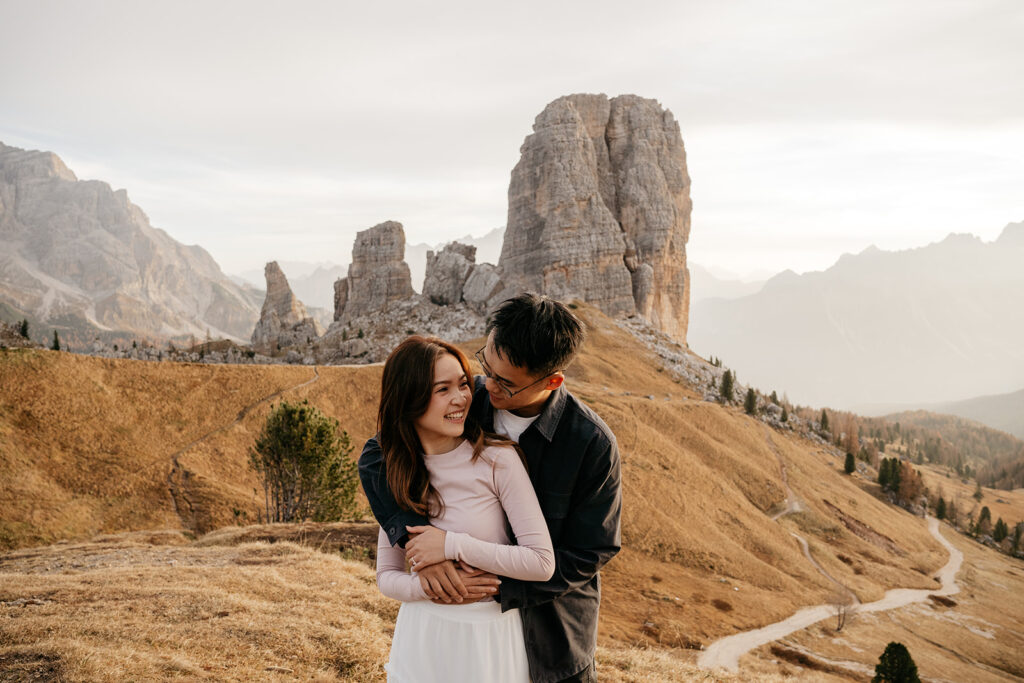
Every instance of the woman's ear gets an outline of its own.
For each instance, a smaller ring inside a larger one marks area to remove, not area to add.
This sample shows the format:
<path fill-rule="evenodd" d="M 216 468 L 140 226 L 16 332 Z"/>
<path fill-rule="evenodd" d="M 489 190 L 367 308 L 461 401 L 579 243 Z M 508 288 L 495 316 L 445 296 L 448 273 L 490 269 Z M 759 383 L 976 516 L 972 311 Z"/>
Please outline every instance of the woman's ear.
<path fill-rule="evenodd" d="M 563 384 L 564 380 L 564 376 L 560 371 L 550 377 L 547 383 L 544 387 L 545 390 L 554 390 L 558 388 Z"/>

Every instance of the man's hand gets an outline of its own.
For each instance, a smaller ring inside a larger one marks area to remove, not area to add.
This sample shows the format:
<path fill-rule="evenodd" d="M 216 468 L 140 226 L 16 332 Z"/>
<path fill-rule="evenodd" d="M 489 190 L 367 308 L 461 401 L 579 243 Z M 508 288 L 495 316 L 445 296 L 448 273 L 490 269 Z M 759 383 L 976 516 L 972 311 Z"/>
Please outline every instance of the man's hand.
<path fill-rule="evenodd" d="M 501 582 L 496 575 L 459 563 L 454 565 L 450 560 L 426 568 L 420 575 L 421 584 L 432 601 L 437 604 L 469 604 L 495 595 Z M 464 592 L 460 592 L 453 595 L 444 591 L 439 591 L 433 588 L 435 575 L 443 573 L 444 577 L 437 577 L 437 585 L 444 585 L 444 581 L 449 581 L 453 587 L 457 584 L 463 587 Z M 425 581 L 424 574 L 428 575 Z M 447 573 L 450 567 L 451 573 Z"/>

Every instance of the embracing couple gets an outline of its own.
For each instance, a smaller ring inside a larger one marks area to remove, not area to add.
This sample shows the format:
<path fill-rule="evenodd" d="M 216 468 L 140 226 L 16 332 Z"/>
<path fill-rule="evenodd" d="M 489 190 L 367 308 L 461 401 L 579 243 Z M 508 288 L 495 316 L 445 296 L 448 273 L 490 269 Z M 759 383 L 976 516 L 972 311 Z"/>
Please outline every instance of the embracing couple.
<path fill-rule="evenodd" d="M 584 325 L 561 303 L 531 294 L 522 294 L 501 304 L 488 319 L 486 343 L 475 355 L 484 375 L 474 377 L 465 355 L 456 347 L 435 338 L 409 337 L 391 352 L 383 372 L 377 436 L 366 443 L 359 462 L 360 477 L 373 513 L 380 524 L 376 583 L 383 594 L 401 601 L 387 671 L 394 683 L 593 681 L 600 593 L 599 569 L 620 549 L 620 462 L 615 438 L 601 419 L 565 389 L 563 372 L 582 346 Z"/>

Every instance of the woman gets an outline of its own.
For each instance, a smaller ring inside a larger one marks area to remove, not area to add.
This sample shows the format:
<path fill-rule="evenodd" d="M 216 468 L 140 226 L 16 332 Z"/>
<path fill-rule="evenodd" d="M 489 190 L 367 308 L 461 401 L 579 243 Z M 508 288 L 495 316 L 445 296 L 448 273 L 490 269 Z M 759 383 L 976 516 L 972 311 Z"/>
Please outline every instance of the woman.
<path fill-rule="evenodd" d="M 490 598 L 466 605 L 432 604 L 415 574 L 406 571 L 406 560 L 419 568 L 449 559 L 502 576 L 532 581 L 546 581 L 554 572 L 554 555 L 548 529 L 515 443 L 487 433 L 468 416 L 472 397 L 468 360 L 458 348 L 434 338 L 410 337 L 393 349 L 384 367 L 378 419 L 379 438 L 390 488 L 400 506 L 431 518 L 431 526 L 410 528 L 417 536 L 403 548 L 391 546 L 382 528 L 379 534 L 376 583 L 383 594 L 402 601 L 387 669 L 390 682 L 399 683 L 486 681 L 518 683 L 530 680 L 519 610 L 501 612 L 500 605 Z"/>

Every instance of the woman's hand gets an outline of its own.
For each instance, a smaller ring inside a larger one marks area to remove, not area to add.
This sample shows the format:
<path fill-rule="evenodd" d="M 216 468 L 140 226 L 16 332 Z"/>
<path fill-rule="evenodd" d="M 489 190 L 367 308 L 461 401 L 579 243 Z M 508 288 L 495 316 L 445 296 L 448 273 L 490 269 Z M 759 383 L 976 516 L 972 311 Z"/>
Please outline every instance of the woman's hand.
<path fill-rule="evenodd" d="M 433 526 L 406 526 L 407 530 L 411 536 L 406 545 L 406 556 L 414 570 L 418 570 L 445 561 L 445 540 L 446 532 Z"/>

